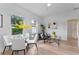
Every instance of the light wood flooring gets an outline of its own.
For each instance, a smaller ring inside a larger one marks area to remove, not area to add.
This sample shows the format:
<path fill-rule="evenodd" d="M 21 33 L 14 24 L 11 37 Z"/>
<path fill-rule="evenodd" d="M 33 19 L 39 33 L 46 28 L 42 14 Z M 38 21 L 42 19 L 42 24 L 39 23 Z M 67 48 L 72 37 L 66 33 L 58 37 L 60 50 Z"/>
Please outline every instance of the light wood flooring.
<path fill-rule="evenodd" d="M 61 41 L 61 43 L 59 47 L 56 45 L 55 44 L 57 43 L 48 43 L 48 42 L 44 44 L 42 41 L 38 42 L 38 52 L 35 46 L 33 45 L 31 45 L 31 47 L 28 51 L 28 53 L 26 50 L 26 55 L 79 55 L 79 48 L 78 47 L 74 47 L 74 46 L 67 44 L 69 43 L 65 41 Z M 6 50 L 4 54 L 5 55 L 11 55 L 11 50 Z M 19 55 L 23 55 L 23 52 L 22 51 L 17 54 Z"/>

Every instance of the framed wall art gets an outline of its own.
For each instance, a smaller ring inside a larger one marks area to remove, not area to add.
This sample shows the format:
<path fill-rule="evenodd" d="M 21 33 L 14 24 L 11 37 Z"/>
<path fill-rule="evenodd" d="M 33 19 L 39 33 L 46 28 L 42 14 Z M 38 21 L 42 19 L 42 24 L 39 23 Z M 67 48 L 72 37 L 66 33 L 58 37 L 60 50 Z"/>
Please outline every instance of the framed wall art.
<path fill-rule="evenodd" d="M 4 27 L 3 26 L 3 16 L 4 15 L 0 14 L 0 28 Z"/>

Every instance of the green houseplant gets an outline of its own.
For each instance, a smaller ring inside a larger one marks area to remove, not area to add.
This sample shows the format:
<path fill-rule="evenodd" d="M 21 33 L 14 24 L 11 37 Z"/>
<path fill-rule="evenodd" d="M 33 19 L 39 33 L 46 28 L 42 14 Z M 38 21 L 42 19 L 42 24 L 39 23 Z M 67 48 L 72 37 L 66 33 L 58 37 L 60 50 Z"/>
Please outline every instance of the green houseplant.
<path fill-rule="evenodd" d="M 45 25 L 42 24 L 40 25 L 42 33 L 44 34 L 45 32 L 45 27 L 46 29 Z"/>

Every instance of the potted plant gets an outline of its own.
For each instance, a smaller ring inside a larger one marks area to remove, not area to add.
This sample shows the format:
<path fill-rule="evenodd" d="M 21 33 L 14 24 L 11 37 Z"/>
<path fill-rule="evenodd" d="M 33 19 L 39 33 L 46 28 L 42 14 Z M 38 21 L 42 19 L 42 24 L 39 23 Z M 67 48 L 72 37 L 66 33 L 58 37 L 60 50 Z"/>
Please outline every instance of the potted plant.
<path fill-rule="evenodd" d="M 44 30 L 45 32 L 45 27 L 42 23 L 40 26 L 43 32 Z"/>
<path fill-rule="evenodd" d="M 42 24 L 40 25 L 43 36 L 44 38 L 45 34 L 45 26 Z"/>

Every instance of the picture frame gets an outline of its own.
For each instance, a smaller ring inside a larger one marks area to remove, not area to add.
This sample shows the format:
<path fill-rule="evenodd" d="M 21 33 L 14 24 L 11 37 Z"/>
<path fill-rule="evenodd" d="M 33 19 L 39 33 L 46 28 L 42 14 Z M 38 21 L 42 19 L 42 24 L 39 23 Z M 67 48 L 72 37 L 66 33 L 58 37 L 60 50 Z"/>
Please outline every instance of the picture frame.
<path fill-rule="evenodd" d="M 20 21 L 22 21 L 23 24 L 23 17 L 15 15 L 11 15 L 11 25 L 12 35 L 23 34 L 23 29 L 22 28 L 18 28 L 16 25 L 16 24 L 20 25 Z"/>
<path fill-rule="evenodd" d="M 3 16 L 4 15 L 0 14 L 0 28 L 4 27 L 3 26 Z"/>

